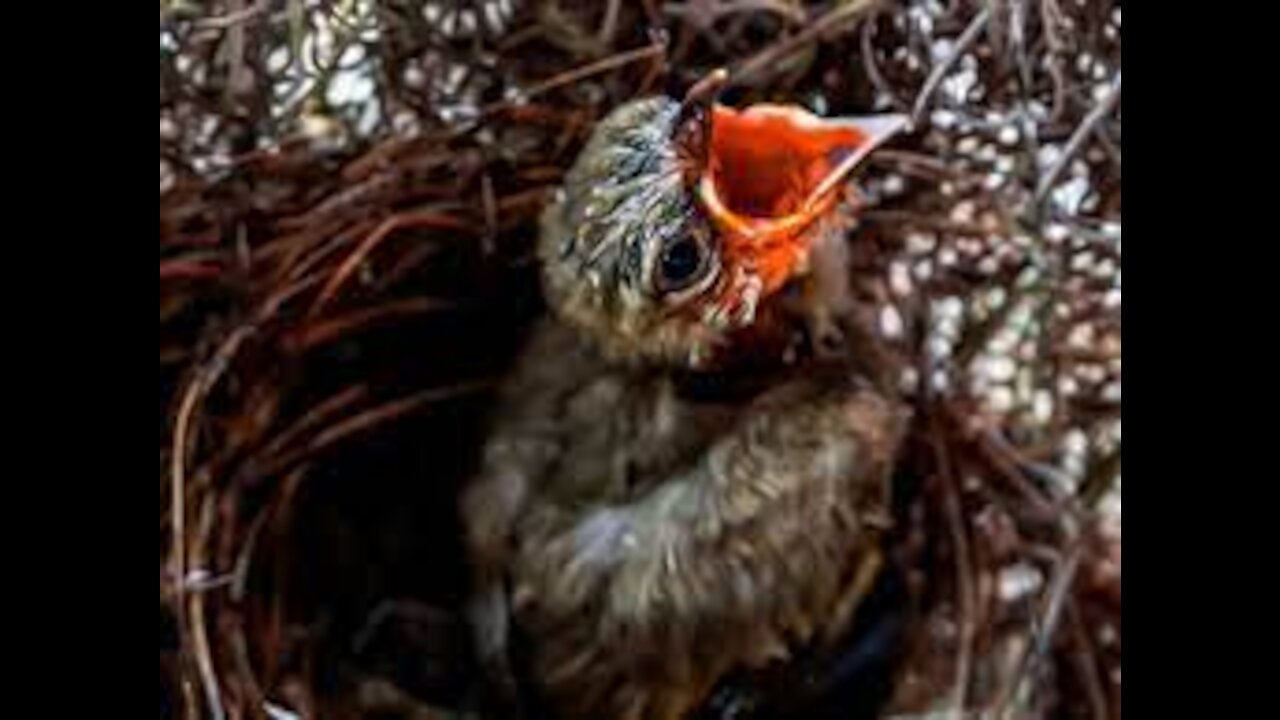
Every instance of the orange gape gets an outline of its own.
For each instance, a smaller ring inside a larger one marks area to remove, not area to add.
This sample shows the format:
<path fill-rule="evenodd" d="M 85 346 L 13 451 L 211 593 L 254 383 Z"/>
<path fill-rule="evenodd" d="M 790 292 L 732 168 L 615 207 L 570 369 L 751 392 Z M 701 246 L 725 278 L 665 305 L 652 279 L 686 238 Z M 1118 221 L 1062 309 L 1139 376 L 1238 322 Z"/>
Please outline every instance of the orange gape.
<path fill-rule="evenodd" d="M 699 195 L 723 237 L 726 259 L 759 275 L 765 295 L 776 290 L 790 278 L 810 245 L 806 233 L 814 221 L 833 208 L 836 198 L 835 189 L 874 139 L 851 122 L 822 119 L 798 107 L 762 104 L 739 110 L 717 105 L 713 110 L 708 168 L 700 183 Z"/>

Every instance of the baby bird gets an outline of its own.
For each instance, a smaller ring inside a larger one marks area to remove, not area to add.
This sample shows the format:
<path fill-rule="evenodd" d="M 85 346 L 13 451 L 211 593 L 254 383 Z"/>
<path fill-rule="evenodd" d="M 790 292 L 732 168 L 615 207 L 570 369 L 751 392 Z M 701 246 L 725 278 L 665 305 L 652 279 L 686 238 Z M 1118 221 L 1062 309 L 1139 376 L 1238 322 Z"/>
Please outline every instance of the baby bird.
<path fill-rule="evenodd" d="M 470 608 L 480 658 L 506 692 L 514 694 L 513 675 L 525 676 L 540 704 L 565 720 L 677 720 L 691 716 L 730 673 L 757 669 L 834 638 L 846 628 L 880 568 L 879 540 L 886 523 L 889 475 L 904 427 L 904 410 L 858 372 L 858 348 L 841 338 L 839 327 L 847 299 L 846 230 L 837 211 L 844 181 L 871 151 L 903 127 L 905 118 L 822 119 L 794 106 L 758 105 L 737 111 L 714 101 L 724 75 L 716 73 L 680 101 L 658 96 L 626 103 L 601 121 L 542 218 L 538 252 L 550 315 L 537 329 L 504 391 L 480 474 L 463 492 L 461 510 L 475 583 Z M 801 339 L 827 336 L 823 352 L 807 352 Z"/>

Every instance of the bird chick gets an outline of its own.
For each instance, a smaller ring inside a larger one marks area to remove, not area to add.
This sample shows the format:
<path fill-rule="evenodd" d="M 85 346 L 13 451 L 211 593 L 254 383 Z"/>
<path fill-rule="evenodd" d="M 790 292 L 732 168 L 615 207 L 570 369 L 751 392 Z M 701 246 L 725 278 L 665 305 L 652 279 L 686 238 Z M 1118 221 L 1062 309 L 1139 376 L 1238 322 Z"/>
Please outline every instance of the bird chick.
<path fill-rule="evenodd" d="M 857 347 L 798 361 L 781 349 L 823 311 L 831 315 L 845 267 L 814 272 L 815 261 L 840 263 L 845 236 L 833 219 L 842 184 L 869 152 L 904 125 L 902 117 L 824 120 L 795 107 L 759 105 L 737 110 L 715 103 L 717 76 L 681 101 L 661 96 L 633 101 L 601 120 L 542 219 L 538 251 L 550 314 L 537 329 L 503 392 L 480 474 L 464 491 L 460 506 L 476 585 L 470 605 L 480 659 L 508 691 L 515 648 L 523 649 L 518 669 L 557 718 L 604 720 L 679 720 L 700 706 L 729 673 L 763 666 L 840 633 L 879 567 L 878 543 L 888 502 L 888 478 L 904 423 L 901 407 L 856 372 Z M 799 313 L 783 299 L 790 294 L 807 299 Z"/>

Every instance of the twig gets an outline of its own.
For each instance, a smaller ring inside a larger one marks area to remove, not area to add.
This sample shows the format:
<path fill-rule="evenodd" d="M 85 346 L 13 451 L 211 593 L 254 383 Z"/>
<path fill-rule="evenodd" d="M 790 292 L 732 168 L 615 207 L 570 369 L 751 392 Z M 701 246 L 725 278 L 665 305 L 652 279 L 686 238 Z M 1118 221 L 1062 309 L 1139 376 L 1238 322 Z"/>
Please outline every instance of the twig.
<path fill-rule="evenodd" d="M 481 176 L 481 201 L 485 223 L 485 231 L 481 238 L 481 246 L 485 256 L 492 256 L 496 250 L 496 238 L 499 226 L 498 211 L 496 199 L 491 176 L 487 172 Z"/>
<path fill-rule="evenodd" d="M 220 16 L 213 16 L 199 19 L 193 24 L 195 29 L 200 31 L 223 30 L 241 25 L 262 15 L 269 9 L 270 3 L 266 0 L 260 0 L 249 7 L 237 9 Z M 283 14 L 278 14 L 279 19 L 283 19 Z"/>
<path fill-rule="evenodd" d="M 222 274 L 222 269 L 217 260 L 205 261 L 177 258 L 160 262 L 159 269 L 159 277 L 161 281 L 177 279 L 206 279 L 218 277 Z"/>
<path fill-rule="evenodd" d="M 375 220 L 367 219 L 348 225 L 335 220 L 326 224 L 332 231 L 321 228 L 319 233 L 313 232 L 307 242 L 286 243 L 286 249 L 289 244 L 295 245 L 278 264 L 285 279 L 296 280 L 304 277 L 331 255 L 334 251 L 351 242 L 351 238 L 364 236 L 377 227 Z"/>
<path fill-rule="evenodd" d="M 914 228 L 925 228 L 939 232 L 981 237 L 990 233 L 991 229 L 972 222 L 959 222 L 934 214 L 926 215 L 903 210 L 874 209 L 865 211 L 859 216 L 864 222 L 890 225 L 897 224 L 910 226 Z M 943 243 L 936 244 L 941 247 Z"/>
<path fill-rule="evenodd" d="M 1033 0 L 1016 0 L 1010 8 L 1010 34 L 1011 44 L 1017 60 L 1017 71 L 1015 75 L 1020 94 L 1015 105 L 1019 121 L 1024 129 L 1033 123 L 1028 99 L 1034 95 L 1034 71 L 1029 52 L 1027 37 L 1027 4 Z M 1025 170 L 1018 173 L 1020 184 L 1026 184 L 1030 173 L 1034 173 L 1040 151 L 1040 140 L 1037 132 L 1021 132 L 1021 145 L 1025 159 L 1024 166 Z M 1038 205 L 1033 204 L 1028 211 L 1027 221 L 1034 226 L 1039 226 Z M 1059 103 L 1060 88 L 1055 86 L 1055 103 Z"/>
<path fill-rule="evenodd" d="M 319 433 L 310 444 L 312 450 L 318 450 L 336 443 L 348 437 L 386 422 L 408 414 L 423 406 L 475 393 L 491 388 L 495 383 L 491 379 L 458 383 L 445 387 L 424 390 L 398 400 L 392 401 L 376 407 L 342 421 Z"/>
<path fill-rule="evenodd" d="M 378 305 L 349 312 L 326 321 L 313 324 L 300 329 L 297 334 L 289 339 L 288 345 L 297 352 L 304 352 L 342 337 L 348 333 L 376 323 L 395 318 L 401 318 L 459 308 L 459 303 L 430 297 L 415 297 L 386 302 Z"/>
<path fill-rule="evenodd" d="M 1108 135 L 1105 127 L 1100 124 L 1094 128 L 1093 134 L 1095 138 L 1112 164 L 1119 171 L 1121 167 L 1122 161 L 1121 153 L 1119 149 Z"/>
<path fill-rule="evenodd" d="M 309 312 L 310 317 L 315 317 L 336 294 L 370 253 L 375 249 L 380 242 L 397 230 L 414 227 L 460 230 L 467 230 L 467 225 L 459 220 L 435 210 L 420 210 L 395 215 L 382 222 L 342 263 L 318 295 Z"/>
<path fill-rule="evenodd" d="M 218 382 L 241 345 L 256 329 L 251 325 L 242 325 L 229 334 L 208 362 L 198 370 L 184 392 L 175 421 L 171 441 L 170 465 L 171 491 L 170 505 L 172 542 L 170 561 L 171 571 L 170 580 L 176 588 L 180 600 L 186 571 L 185 520 L 186 466 L 192 449 L 189 445 L 192 429 L 192 419 L 196 409 L 212 387 Z"/>
<path fill-rule="evenodd" d="M 1038 669 L 1042 658 L 1047 654 L 1061 617 L 1083 555 L 1083 544 L 1080 539 L 1075 538 L 1067 555 L 1061 560 L 1047 589 L 1038 626 L 1033 628 L 1033 641 L 1023 654 L 1013 681 L 1004 687 L 997 703 L 996 718 L 1007 718 L 1010 704 L 1019 695 L 1023 685 Z"/>
<path fill-rule="evenodd" d="M 936 415 L 932 415 L 930 438 L 938 465 L 938 476 L 943 484 L 944 506 L 956 564 L 958 604 L 959 646 L 951 702 L 955 710 L 962 713 L 965 708 L 969 682 L 973 640 L 976 630 L 974 619 L 976 611 L 976 591 L 973 580 L 974 571 L 968 537 L 965 528 L 957 481 L 943 436 L 944 430 Z"/>
<path fill-rule="evenodd" d="M 225 89 L 225 96 L 229 104 L 234 104 L 237 95 L 241 94 L 247 84 L 252 82 L 251 72 L 246 67 L 245 61 L 246 39 L 245 26 L 239 22 L 231 25 L 227 33 L 225 49 L 229 68 L 227 85 Z M 233 14 L 244 12 L 244 0 L 231 0 L 230 4 L 233 9 Z"/>
<path fill-rule="evenodd" d="M 1041 11 L 1042 32 L 1051 52 L 1056 53 L 1063 49 L 1064 44 L 1058 33 L 1058 27 L 1063 19 L 1063 13 L 1056 0 L 1038 0 Z"/>
<path fill-rule="evenodd" d="M 190 605 L 190 629 L 192 640 L 192 648 L 211 717 L 215 720 L 222 720 L 225 716 L 217 678 L 214 668 L 205 620 L 204 603 L 205 594 L 201 592 L 188 593 Z M 201 509 L 201 515 L 197 538 L 202 540 L 192 548 L 193 562 L 199 564 L 203 562 L 203 541 L 211 533 L 214 516 L 214 502 L 212 497 L 206 497 Z"/>
<path fill-rule="evenodd" d="M 1077 493 L 1083 506 L 1090 509 L 1095 509 L 1099 503 L 1113 487 L 1121 466 L 1121 446 L 1118 442 L 1114 449 L 1105 456 L 1092 463 Z"/>
<path fill-rule="evenodd" d="M 194 684 L 184 672 L 179 679 L 181 686 L 183 695 L 185 711 L 187 720 L 200 720 L 199 713 L 199 706 L 196 700 Z"/>
<path fill-rule="evenodd" d="M 411 599 L 386 598 L 382 600 L 370 611 L 361 627 L 352 635 L 351 644 L 352 650 L 358 654 L 363 653 L 371 643 L 376 634 L 389 621 L 398 616 L 418 621 L 424 624 L 431 622 L 447 621 L 449 617 L 447 612 Z"/>
<path fill-rule="evenodd" d="M 983 428 L 973 432 L 975 443 L 979 452 L 1003 478 L 1009 482 L 1028 503 L 1038 520 L 1049 521 L 1059 517 L 1058 509 L 1040 488 L 1036 487 L 1023 473 L 1018 458 L 1001 434 L 989 428 Z M 962 422 L 962 418 L 956 417 L 955 422 Z"/>
<path fill-rule="evenodd" d="M 276 475 L 292 468 L 300 462 L 340 442 L 385 423 L 415 412 L 423 406 L 483 391 L 495 385 L 491 379 L 458 383 L 445 387 L 428 389 L 369 409 L 337 422 L 313 436 L 303 448 L 290 452 L 285 452 L 264 464 L 259 470 L 263 476 Z"/>
<path fill-rule="evenodd" d="M 881 148 L 873 155 L 868 158 L 869 162 L 874 165 L 891 165 L 898 166 L 905 172 L 912 172 L 906 168 L 918 168 L 927 170 L 930 174 L 921 176 L 932 178 L 952 178 L 958 175 L 957 171 L 944 161 L 933 155 L 892 148 Z"/>
<path fill-rule="evenodd" d="M 880 94 L 888 97 L 893 108 L 897 110 L 902 110 L 902 102 L 881 72 L 875 58 L 875 50 L 872 39 L 876 24 L 876 16 L 874 15 L 862 24 L 860 35 L 860 52 L 865 73 Z"/>
<path fill-rule="evenodd" d="M 611 56 L 557 75 L 527 89 L 523 95 L 523 99 L 527 100 L 560 87 L 575 83 L 585 78 L 621 67 L 634 62 L 661 56 L 665 51 L 665 44 L 655 43 Z M 505 101 L 490 107 L 483 114 L 509 106 L 511 102 Z"/>
<path fill-rule="evenodd" d="M 720 18 L 736 14 L 751 12 L 771 12 L 792 22 L 801 23 L 805 18 L 803 7 L 778 0 L 712 0 L 709 4 L 702 2 L 666 3 L 662 8 L 664 13 L 673 17 L 687 18 L 699 30 L 707 30 Z"/>
<path fill-rule="evenodd" d="M 1073 158 L 1081 149 L 1086 139 L 1103 119 L 1112 112 L 1120 100 L 1121 90 L 1121 74 L 1118 70 L 1113 79 L 1108 94 L 1095 106 L 1074 131 L 1056 162 L 1042 177 L 1037 186 L 1035 197 L 1037 203 L 1042 202 L 1049 192 L 1058 178 Z"/>
<path fill-rule="evenodd" d="M 619 0 L 607 0 L 605 11 L 597 37 L 597 42 L 601 48 L 607 48 L 611 46 L 616 32 L 618 17 L 621 4 Z"/>
<path fill-rule="evenodd" d="M 249 572 L 258 538 L 267 516 L 266 512 L 259 512 L 255 519 L 251 522 L 231 573 L 232 579 L 230 590 L 231 599 L 238 603 L 243 601 L 247 588 Z"/>
<path fill-rule="evenodd" d="M 424 244 L 408 250 L 375 279 L 374 290 L 380 294 L 404 279 L 413 270 L 442 251 L 442 247 L 437 244 Z"/>
<path fill-rule="evenodd" d="M 731 81 L 736 84 L 761 78 L 752 77 L 759 73 L 776 71 L 782 64 L 782 60 L 824 33 L 837 31 L 862 18 L 866 13 L 880 4 L 884 0 L 852 0 L 839 4 L 801 31 L 770 46 L 742 63 L 730 73 Z"/>
<path fill-rule="evenodd" d="M 270 459 L 287 449 L 313 428 L 354 404 L 365 399 L 368 393 L 367 387 L 362 384 L 357 384 L 336 393 L 315 404 L 302 413 L 298 419 L 278 434 L 261 452 L 258 456 Z"/>
<path fill-rule="evenodd" d="M 980 352 L 987 348 L 995 333 L 1006 326 L 1007 321 L 1016 307 L 1021 303 L 1024 293 L 1015 287 L 1010 295 L 1001 306 L 992 311 L 990 315 L 981 321 L 967 325 L 953 352 L 954 366 L 970 372 L 970 365 Z"/>
<path fill-rule="evenodd" d="M 252 670 L 248 642 L 245 635 L 242 621 L 237 618 L 232 629 L 227 632 L 233 661 L 245 687 L 245 693 L 250 716 L 256 718 L 269 717 L 263 711 L 266 701 L 259 682 Z"/>
<path fill-rule="evenodd" d="M 1081 617 L 1078 603 L 1073 600 L 1068 602 L 1066 610 L 1072 638 L 1075 649 L 1071 656 L 1075 663 L 1088 699 L 1094 720 L 1108 720 L 1109 716 L 1102 681 L 1099 675 L 1096 650 L 1093 643 L 1085 629 L 1084 623 Z"/>
<path fill-rule="evenodd" d="M 228 633 L 231 647 L 232 660 L 241 678 L 252 714 L 258 717 L 262 716 L 261 711 L 265 698 L 250 659 L 249 645 L 245 636 L 243 618 L 237 615 L 233 626 Z M 247 531 L 231 573 L 232 580 L 229 590 L 231 601 L 238 604 L 243 603 L 247 588 L 250 568 L 259 536 L 269 513 L 264 511 L 259 511 Z"/>
<path fill-rule="evenodd" d="M 178 618 L 183 635 L 190 635 L 190 643 L 212 715 L 217 720 L 222 718 L 221 703 L 212 666 L 203 618 L 203 592 L 189 592 L 186 581 L 186 469 L 188 457 L 194 451 L 190 444 L 194 415 L 203 400 L 224 374 L 242 343 L 256 331 L 255 325 L 241 325 L 229 334 L 208 362 L 201 366 L 184 391 L 175 422 L 171 441 L 170 464 L 170 521 L 171 529 L 170 572 Z M 202 508 L 201 532 L 207 534 L 206 524 L 213 520 L 204 516 L 212 511 L 207 497 Z M 191 548 L 193 562 L 200 563 L 203 550 L 199 544 Z M 189 609 L 187 601 L 188 596 L 192 601 Z"/>
<path fill-rule="evenodd" d="M 992 57 L 996 58 L 1002 65 L 1008 60 L 1005 56 L 1006 34 L 1005 18 L 1011 13 L 1006 6 L 1007 0 L 986 0 L 985 6 L 991 10 L 991 21 L 988 27 L 989 31 L 988 36 Z"/>
<path fill-rule="evenodd" d="M 1064 43 L 1058 34 L 1057 27 L 1062 18 L 1061 10 L 1057 7 L 1056 0 L 1038 0 L 1041 13 L 1041 32 L 1048 50 L 1046 67 L 1053 85 L 1053 96 L 1052 107 L 1046 124 L 1056 124 L 1065 110 L 1066 81 L 1064 79 L 1060 55 L 1064 48 Z"/>
<path fill-rule="evenodd" d="M 951 53 L 945 60 L 934 67 L 923 86 L 914 104 L 912 113 L 913 123 L 919 124 L 930 99 L 939 84 L 954 65 L 969 49 L 975 42 L 990 20 L 991 13 L 989 7 L 985 7 L 971 21 L 958 39 Z"/>

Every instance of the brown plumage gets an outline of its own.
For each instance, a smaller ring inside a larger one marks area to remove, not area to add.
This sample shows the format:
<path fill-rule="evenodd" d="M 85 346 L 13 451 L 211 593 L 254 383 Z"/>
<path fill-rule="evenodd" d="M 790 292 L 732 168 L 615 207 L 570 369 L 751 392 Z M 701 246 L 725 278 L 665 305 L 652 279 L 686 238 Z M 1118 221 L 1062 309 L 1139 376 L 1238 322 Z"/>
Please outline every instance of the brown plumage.
<path fill-rule="evenodd" d="M 852 166 L 895 125 L 863 123 L 880 134 L 845 131 L 835 141 L 811 142 L 817 120 L 796 111 L 773 108 L 782 124 L 760 138 L 796 148 L 794 158 L 752 168 L 750 155 L 724 157 L 749 143 L 718 133 L 758 131 L 751 123 L 732 124 L 704 93 L 681 102 L 657 98 L 632 102 L 602 121 L 543 219 L 539 256 L 552 317 L 539 326 L 503 395 L 481 474 L 464 494 L 462 510 L 477 583 L 472 605 L 480 656 L 500 679 L 507 674 L 513 636 L 528 644 L 523 672 L 559 718 L 674 720 L 687 716 L 730 671 L 764 666 L 843 630 L 879 566 L 878 545 L 888 502 L 887 480 L 904 420 L 900 408 L 857 373 L 857 350 L 848 343 L 815 355 L 798 342 L 841 311 L 840 272 L 806 272 L 841 262 L 844 238 L 826 195 Z M 733 197 L 762 197 L 723 184 L 751 181 L 773 189 L 762 199 L 791 213 L 788 224 L 735 207 Z M 767 173 L 805 169 L 793 183 Z M 712 182 L 716 166 L 736 165 Z"/>

